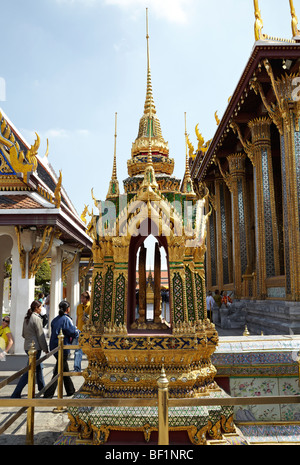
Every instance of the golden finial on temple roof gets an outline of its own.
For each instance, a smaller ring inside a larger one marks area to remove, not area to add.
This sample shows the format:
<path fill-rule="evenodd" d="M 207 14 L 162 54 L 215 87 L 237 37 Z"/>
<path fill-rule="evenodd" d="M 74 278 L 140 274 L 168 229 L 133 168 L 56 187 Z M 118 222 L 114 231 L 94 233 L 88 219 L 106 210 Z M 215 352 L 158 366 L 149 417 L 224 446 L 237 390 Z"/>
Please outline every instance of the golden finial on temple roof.
<path fill-rule="evenodd" d="M 187 136 L 187 143 L 189 151 L 189 158 L 194 158 L 194 147 L 190 141 L 188 135 Z"/>
<path fill-rule="evenodd" d="M 217 125 L 221 124 L 220 123 L 220 120 L 218 116 L 217 112 L 216 110 L 215 114 L 214 114 Z"/>
<path fill-rule="evenodd" d="M 255 35 L 255 40 L 257 41 L 261 40 L 265 38 L 265 36 L 262 32 L 263 25 L 263 21 L 261 15 L 261 13 L 259 7 L 258 0 L 254 0 L 255 18 L 255 23 L 254 27 Z"/>
<path fill-rule="evenodd" d="M 62 179 L 62 172 L 60 169 L 60 174 L 58 180 L 54 193 L 54 201 L 56 208 L 60 208 L 61 204 L 61 197 Z"/>
<path fill-rule="evenodd" d="M 195 131 L 198 142 L 198 151 L 200 151 L 201 150 L 203 146 L 205 141 L 201 133 L 200 133 L 198 128 L 199 124 L 197 124 L 195 128 Z"/>
<path fill-rule="evenodd" d="M 296 11 L 294 5 L 293 0 L 289 0 L 290 2 L 290 6 L 292 19 L 291 26 L 292 24 L 292 29 L 293 37 L 300 37 L 300 32 L 298 29 L 298 19 L 296 13 Z"/>
<path fill-rule="evenodd" d="M 83 222 L 84 223 L 86 224 L 87 223 L 86 216 L 88 212 L 88 207 L 89 206 L 85 205 L 84 209 L 81 215 L 81 217 L 80 217 Z"/>
<path fill-rule="evenodd" d="M 46 151 L 44 157 L 47 158 L 48 158 L 49 152 L 49 141 L 47 137 L 47 146 Z"/>

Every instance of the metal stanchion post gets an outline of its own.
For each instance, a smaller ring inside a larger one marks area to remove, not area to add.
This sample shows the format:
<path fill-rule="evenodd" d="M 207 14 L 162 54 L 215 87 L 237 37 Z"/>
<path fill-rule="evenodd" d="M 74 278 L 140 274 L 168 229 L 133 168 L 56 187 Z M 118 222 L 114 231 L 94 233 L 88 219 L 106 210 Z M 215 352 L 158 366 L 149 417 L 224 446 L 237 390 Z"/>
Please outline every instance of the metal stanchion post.
<path fill-rule="evenodd" d="M 58 355 L 58 380 L 57 393 L 58 399 L 62 399 L 63 397 L 63 365 L 64 367 L 63 358 L 63 354 L 64 336 L 62 330 L 60 330 L 60 334 L 58 336 L 58 348 L 59 346 Z M 54 413 L 58 413 L 63 411 L 67 411 L 65 407 L 55 407 L 53 411 Z"/>
<path fill-rule="evenodd" d="M 29 359 L 29 365 L 30 367 L 28 373 L 28 398 L 32 400 L 35 396 L 35 384 L 36 362 L 36 354 L 35 345 L 32 341 L 31 347 L 28 353 Z M 34 407 L 28 407 L 27 414 L 26 442 L 26 445 L 34 445 Z"/>
<path fill-rule="evenodd" d="M 169 445 L 169 436 L 168 413 L 168 387 L 169 383 L 165 373 L 164 367 L 162 367 L 161 374 L 157 381 L 158 387 L 158 428 L 159 426 L 158 435 L 158 445 Z"/>

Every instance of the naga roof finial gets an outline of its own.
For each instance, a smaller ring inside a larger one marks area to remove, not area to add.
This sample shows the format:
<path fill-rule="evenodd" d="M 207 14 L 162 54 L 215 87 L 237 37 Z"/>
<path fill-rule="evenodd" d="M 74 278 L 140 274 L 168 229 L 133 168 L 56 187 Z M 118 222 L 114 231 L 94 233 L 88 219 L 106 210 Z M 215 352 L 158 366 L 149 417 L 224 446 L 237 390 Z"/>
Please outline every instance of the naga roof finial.
<path fill-rule="evenodd" d="M 193 184 L 191 178 L 190 168 L 189 165 L 188 144 L 187 124 L 186 123 L 186 112 L 184 113 L 185 121 L 185 141 L 186 155 L 185 171 L 184 178 L 182 184 L 182 192 L 191 195 L 195 195 L 193 188 Z"/>
<path fill-rule="evenodd" d="M 259 7 L 258 0 L 254 0 L 255 18 L 255 23 L 254 27 L 255 35 L 255 40 L 257 41 L 261 40 L 265 38 L 264 34 L 262 33 L 263 25 L 263 21 L 261 15 L 261 13 Z"/>
<path fill-rule="evenodd" d="M 290 5 L 292 20 L 291 22 L 292 28 L 293 37 L 298 37 L 298 39 L 300 35 L 300 31 L 298 29 L 298 19 L 296 13 L 296 11 L 294 5 L 293 0 L 288 0 L 290 1 Z"/>

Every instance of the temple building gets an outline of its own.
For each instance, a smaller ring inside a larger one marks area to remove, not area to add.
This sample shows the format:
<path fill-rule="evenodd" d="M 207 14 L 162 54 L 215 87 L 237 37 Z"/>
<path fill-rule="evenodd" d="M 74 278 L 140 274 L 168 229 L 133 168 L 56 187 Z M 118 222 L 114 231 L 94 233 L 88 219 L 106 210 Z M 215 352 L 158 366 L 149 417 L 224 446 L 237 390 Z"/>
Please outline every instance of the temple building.
<path fill-rule="evenodd" d="M 233 328 L 239 322 L 247 326 L 250 332 L 272 334 L 300 333 L 300 245 L 299 224 L 300 202 L 300 132 L 299 127 L 300 101 L 300 35 L 293 1 L 290 0 L 292 20 L 292 39 L 283 39 L 271 37 L 262 32 L 263 23 L 257 1 L 254 1 L 255 11 L 255 43 L 249 59 L 221 120 L 216 115 L 217 129 L 207 147 L 190 151 L 190 168 L 195 190 L 209 189 L 209 195 L 206 200 L 206 212 L 211 211 L 207 232 L 206 274 L 207 290 L 231 291 L 235 300 L 231 313 L 224 320 L 224 327 Z"/>
<path fill-rule="evenodd" d="M 35 275 L 42 261 L 48 258 L 51 268 L 50 306 L 49 315 L 50 322 L 57 314 L 59 302 L 65 297 L 69 300 L 73 313 L 80 302 L 80 282 L 89 271 L 92 241 L 86 232 L 86 216 L 79 216 L 62 185 L 62 173 L 56 174 L 48 159 L 49 153 L 49 144 L 44 156 L 39 156 L 40 139 L 37 134 L 35 143 L 31 147 L 0 108 L 0 298 L 2 314 L 4 267 L 5 262 L 10 258 L 12 265 L 10 326 L 14 339 L 14 343 L 11 353 L 24 354 L 24 341 L 22 337 L 22 327 L 24 318 L 31 303 L 35 298 Z M 66 282 L 65 295 L 63 295 L 63 281 Z"/>

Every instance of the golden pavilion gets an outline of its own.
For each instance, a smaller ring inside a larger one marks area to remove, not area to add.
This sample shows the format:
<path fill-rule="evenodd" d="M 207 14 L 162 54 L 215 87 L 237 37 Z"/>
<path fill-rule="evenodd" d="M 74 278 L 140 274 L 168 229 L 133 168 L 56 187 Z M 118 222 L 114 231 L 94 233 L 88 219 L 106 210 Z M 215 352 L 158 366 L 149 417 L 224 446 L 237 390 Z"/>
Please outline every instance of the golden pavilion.
<path fill-rule="evenodd" d="M 128 177 L 124 182 L 124 194 L 120 193 L 116 165 L 116 143 L 114 154 L 113 169 L 106 200 L 102 202 L 93 199 L 100 213 L 93 216 L 87 229 L 93 240 L 92 316 L 80 337 L 80 344 L 88 359 L 88 367 L 84 373 L 85 380 L 78 397 L 137 398 L 152 398 L 157 396 L 157 381 L 163 367 L 169 381 L 169 397 L 221 396 L 225 394 L 214 381 L 216 370 L 210 361 L 218 343 L 218 334 L 213 323 L 207 317 L 204 266 L 206 227 L 209 214 L 204 214 L 206 198 L 195 194 L 191 178 L 186 149 L 186 168 L 182 182 L 173 176 L 174 160 L 170 158 L 168 145 L 163 136 L 153 97 L 151 78 L 148 25 L 147 20 L 147 85 L 144 112 L 140 120 L 138 134 L 132 145 L 131 157 L 128 161 Z M 104 443 L 108 438 L 111 430 L 143 431 L 146 441 L 150 436 L 150 432 L 158 429 L 157 409 L 153 407 L 123 407 L 121 402 L 119 408 L 69 409 L 70 424 L 69 431 L 79 435 L 82 440 L 91 440 L 95 443 Z M 218 439 L 226 432 L 234 430 L 231 407 L 206 408 L 201 407 L 175 409 L 170 415 L 170 430 L 186 430 L 192 443 L 201 444 L 206 443 L 206 435 Z M 144 242 L 149 235 L 156 237 L 154 276 L 151 298 L 154 308 L 152 319 L 146 318 L 147 287 L 145 258 L 147 253 Z M 162 250 L 166 254 L 170 295 L 170 322 L 161 317 L 160 261 Z M 139 278 L 138 313 L 136 317 L 136 274 L 137 267 Z"/>

